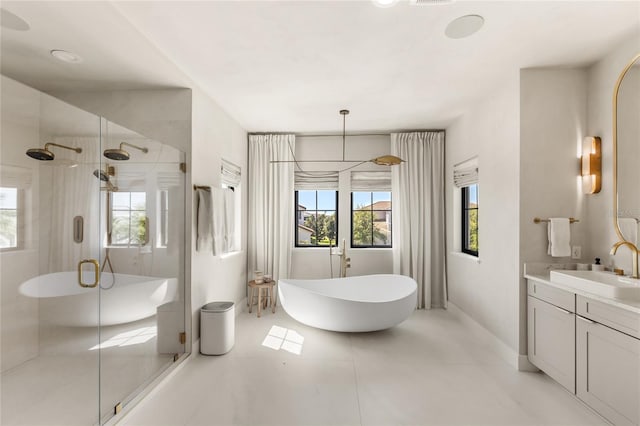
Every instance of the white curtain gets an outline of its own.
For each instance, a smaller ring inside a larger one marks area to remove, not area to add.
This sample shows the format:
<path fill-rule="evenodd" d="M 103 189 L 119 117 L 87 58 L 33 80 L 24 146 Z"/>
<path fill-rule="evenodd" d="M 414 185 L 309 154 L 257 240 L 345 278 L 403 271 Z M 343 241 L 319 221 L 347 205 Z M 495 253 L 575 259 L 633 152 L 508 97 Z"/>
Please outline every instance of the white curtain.
<path fill-rule="evenodd" d="M 293 153 L 295 149 L 295 135 L 249 135 L 249 164 L 248 168 L 249 178 L 248 245 L 248 258 L 249 276 L 252 277 L 253 271 L 258 270 L 272 275 L 273 279 L 286 278 L 290 276 L 291 264 L 291 249 L 293 245 L 294 219 L 294 163 L 270 163 L 275 160 L 293 160 Z"/>
<path fill-rule="evenodd" d="M 392 168 L 393 238 L 393 251 L 394 273 L 410 276 L 418 282 L 418 308 L 446 307 L 447 300 L 446 287 L 445 247 L 444 158 L 444 132 L 415 132 L 411 133 L 391 133 L 391 153 L 405 160 L 403 164 Z"/>
<path fill-rule="evenodd" d="M 82 148 L 82 153 L 78 154 L 72 151 L 61 149 L 55 151 L 56 160 L 41 165 L 41 194 L 46 191 L 45 195 L 41 197 L 42 202 L 51 204 L 41 209 L 49 230 L 48 259 L 49 272 L 54 272 L 75 270 L 79 261 L 88 258 L 100 259 L 101 238 L 104 234 L 98 231 L 101 227 L 100 218 L 104 213 L 100 208 L 100 187 L 103 183 L 93 175 L 93 171 L 100 168 L 99 138 L 54 137 L 54 142 L 68 146 Z M 75 216 L 82 216 L 84 224 L 83 241 L 79 243 L 74 242 L 73 221 Z"/>

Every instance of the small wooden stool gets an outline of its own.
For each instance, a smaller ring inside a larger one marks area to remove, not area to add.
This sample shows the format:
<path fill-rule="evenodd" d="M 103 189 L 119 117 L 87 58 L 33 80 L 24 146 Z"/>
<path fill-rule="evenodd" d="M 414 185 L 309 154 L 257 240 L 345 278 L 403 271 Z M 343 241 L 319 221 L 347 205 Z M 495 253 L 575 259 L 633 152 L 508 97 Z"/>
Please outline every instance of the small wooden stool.
<path fill-rule="evenodd" d="M 249 295 L 248 300 L 249 312 L 251 314 L 256 290 L 257 290 L 257 304 L 258 308 L 257 313 L 257 317 L 261 317 L 261 307 L 267 308 L 267 299 L 272 309 L 272 313 L 275 313 L 276 302 L 274 293 L 274 289 L 275 281 L 273 280 L 259 284 L 255 283 L 255 280 L 253 280 L 248 283 L 249 289 Z M 263 301 L 262 297 L 262 289 L 266 289 L 267 293 Z"/>

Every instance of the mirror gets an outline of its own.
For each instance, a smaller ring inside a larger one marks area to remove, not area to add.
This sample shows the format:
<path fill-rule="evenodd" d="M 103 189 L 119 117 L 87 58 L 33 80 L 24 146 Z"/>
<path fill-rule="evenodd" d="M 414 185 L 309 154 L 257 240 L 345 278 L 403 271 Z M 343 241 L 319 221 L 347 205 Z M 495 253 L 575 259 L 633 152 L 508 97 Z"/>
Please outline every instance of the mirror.
<path fill-rule="evenodd" d="M 640 231 L 640 53 L 632 59 L 621 73 L 614 89 L 613 100 L 613 172 L 615 177 L 614 182 L 613 195 L 614 199 L 613 208 L 614 227 L 619 238 L 633 243 L 637 245 Z"/>

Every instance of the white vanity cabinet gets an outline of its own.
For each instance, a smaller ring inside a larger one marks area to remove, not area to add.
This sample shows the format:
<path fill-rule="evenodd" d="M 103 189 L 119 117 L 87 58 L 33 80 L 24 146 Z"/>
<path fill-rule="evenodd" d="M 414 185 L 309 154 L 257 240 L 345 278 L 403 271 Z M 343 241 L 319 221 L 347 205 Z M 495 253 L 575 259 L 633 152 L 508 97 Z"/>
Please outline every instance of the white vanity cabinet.
<path fill-rule="evenodd" d="M 616 425 L 640 425 L 640 339 L 636 338 L 640 331 L 640 315 L 578 295 L 577 300 L 576 343 L 576 393 L 578 397 L 606 418 Z M 612 326 L 627 330 L 629 334 L 616 330 Z"/>
<path fill-rule="evenodd" d="M 531 362 L 571 392 L 575 394 L 575 297 L 572 293 L 534 282 L 529 281 L 528 286 L 528 357 Z"/>

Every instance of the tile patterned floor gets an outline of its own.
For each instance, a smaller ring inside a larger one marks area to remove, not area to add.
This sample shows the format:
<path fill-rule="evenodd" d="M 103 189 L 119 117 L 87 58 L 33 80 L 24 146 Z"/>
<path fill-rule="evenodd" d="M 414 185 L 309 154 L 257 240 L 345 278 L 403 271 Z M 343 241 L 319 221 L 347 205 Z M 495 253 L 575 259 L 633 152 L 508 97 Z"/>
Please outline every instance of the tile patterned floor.
<path fill-rule="evenodd" d="M 333 333 L 304 326 L 289 317 L 280 309 L 274 314 L 268 313 L 259 318 L 247 313 L 239 314 L 236 325 L 236 343 L 233 350 L 224 356 L 205 356 L 195 353 L 183 367 L 137 406 L 120 424 L 132 426 L 254 425 L 598 425 L 607 423 L 544 374 L 519 372 L 502 360 L 475 334 L 475 330 L 452 313 L 444 310 L 416 311 L 407 321 L 392 329 L 380 332 L 356 334 Z"/>

